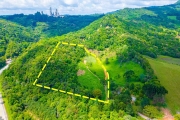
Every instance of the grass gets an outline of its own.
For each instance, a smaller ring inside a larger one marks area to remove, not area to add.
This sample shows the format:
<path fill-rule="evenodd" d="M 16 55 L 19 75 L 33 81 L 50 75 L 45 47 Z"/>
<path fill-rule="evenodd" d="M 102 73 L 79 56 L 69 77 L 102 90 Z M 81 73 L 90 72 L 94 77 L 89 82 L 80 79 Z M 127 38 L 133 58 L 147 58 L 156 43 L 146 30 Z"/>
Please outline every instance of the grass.
<path fill-rule="evenodd" d="M 168 108 L 173 112 L 171 113 L 177 113 L 175 112 L 180 111 L 180 86 L 179 88 L 180 82 L 180 66 L 168 63 L 167 64 L 167 60 L 169 62 L 179 61 L 179 59 L 175 60 L 173 57 L 172 61 L 171 61 L 170 57 L 164 57 L 169 59 L 165 59 L 166 62 L 162 62 L 162 57 L 161 57 L 157 59 L 153 59 L 146 57 L 146 58 L 149 62 L 151 66 L 154 70 L 155 73 L 163 86 L 168 90 L 168 94 L 165 96 Z"/>
<path fill-rule="evenodd" d="M 87 69 L 85 64 L 81 62 L 78 64 L 80 70 L 84 70 L 85 72 L 85 74 L 80 76 L 78 76 L 78 81 L 81 85 L 91 89 L 91 88 L 96 89 L 98 89 L 102 87 L 102 86 L 99 79 L 95 76 Z"/>
<path fill-rule="evenodd" d="M 118 84 L 122 86 L 124 86 L 126 84 L 126 80 L 123 78 L 123 74 L 127 71 L 129 70 L 133 70 L 135 73 L 135 75 L 139 76 L 144 73 L 144 71 L 139 64 L 137 64 L 133 62 L 128 62 L 121 65 L 116 58 L 117 57 L 112 57 L 110 58 L 109 59 L 109 64 L 106 64 L 105 66 L 110 75 L 110 78 L 116 82 L 116 84 Z M 105 64 L 105 59 L 104 62 Z M 133 82 L 135 82 L 134 80 Z"/>
<path fill-rule="evenodd" d="M 106 95 L 105 90 L 103 85 L 100 81 L 99 79 L 104 78 L 105 78 L 104 76 L 104 72 L 100 65 L 99 64 L 94 57 L 88 56 L 89 57 L 85 57 L 83 60 L 85 59 L 87 61 L 85 66 L 84 62 L 83 64 L 84 61 L 81 61 L 78 65 L 78 66 L 80 70 L 84 70 L 86 72 L 83 75 L 79 76 L 78 77 L 78 82 L 83 86 L 89 89 L 89 90 L 100 89 L 102 92 L 102 98 L 105 99 L 106 97 Z M 89 67 L 89 71 L 87 67 L 87 65 Z"/>
<path fill-rule="evenodd" d="M 102 80 L 106 79 L 105 78 L 105 75 L 102 67 L 100 63 L 98 63 L 96 59 L 94 57 L 90 56 L 86 57 L 85 58 L 87 62 L 87 64 L 90 70 L 94 73 Z"/>

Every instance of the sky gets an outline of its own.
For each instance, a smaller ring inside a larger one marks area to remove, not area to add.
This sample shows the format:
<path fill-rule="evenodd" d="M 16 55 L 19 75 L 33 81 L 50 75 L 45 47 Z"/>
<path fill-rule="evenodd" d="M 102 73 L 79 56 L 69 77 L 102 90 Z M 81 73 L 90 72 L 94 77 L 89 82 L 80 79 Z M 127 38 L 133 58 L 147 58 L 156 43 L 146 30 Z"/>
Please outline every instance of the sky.
<path fill-rule="evenodd" d="M 55 11 L 55 9 L 58 9 L 59 14 L 64 15 L 64 14 L 77 15 L 93 14 L 100 13 L 105 13 L 114 11 L 125 8 L 138 8 L 150 6 L 159 6 L 171 4 L 172 4 L 178 1 L 176 0 L 0 0 L 0 15 L 8 15 L 24 13 L 25 14 L 33 14 L 38 11 L 42 11 L 47 14 L 49 14 L 49 8 L 52 7 L 52 10 Z"/>

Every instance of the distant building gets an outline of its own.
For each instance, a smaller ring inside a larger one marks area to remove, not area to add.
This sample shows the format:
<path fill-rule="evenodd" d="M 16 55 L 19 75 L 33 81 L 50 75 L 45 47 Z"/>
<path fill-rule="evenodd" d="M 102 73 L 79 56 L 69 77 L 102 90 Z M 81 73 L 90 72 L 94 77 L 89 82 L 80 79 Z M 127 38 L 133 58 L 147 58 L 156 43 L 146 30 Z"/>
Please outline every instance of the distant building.
<path fill-rule="evenodd" d="M 60 17 L 59 16 L 61 17 L 59 13 L 57 8 L 55 11 L 56 12 L 53 12 L 51 6 L 50 8 L 50 16 L 56 17 Z M 63 15 L 62 19 L 64 17 Z"/>

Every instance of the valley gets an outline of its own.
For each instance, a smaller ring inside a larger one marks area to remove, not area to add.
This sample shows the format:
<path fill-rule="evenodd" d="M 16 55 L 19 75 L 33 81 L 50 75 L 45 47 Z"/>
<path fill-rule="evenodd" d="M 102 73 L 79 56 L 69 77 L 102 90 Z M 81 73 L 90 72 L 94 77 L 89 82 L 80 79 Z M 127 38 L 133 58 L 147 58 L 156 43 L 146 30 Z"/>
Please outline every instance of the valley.
<path fill-rule="evenodd" d="M 8 115 L 8 120 L 32 120 L 36 119 L 43 120 L 72 120 L 80 119 L 84 120 L 88 119 L 107 120 L 142 120 L 141 116 L 153 119 L 164 119 L 164 113 L 172 114 L 171 119 L 179 120 L 180 102 L 180 91 L 179 87 L 180 81 L 180 37 L 180 6 L 180 2 L 168 5 L 138 8 L 126 8 L 104 14 L 82 15 L 66 15 L 62 16 L 52 15 L 47 15 L 42 12 L 27 15 L 23 14 L 6 15 L 0 16 L 0 69 L 0 87 Z M 12 63 L 6 67 L 6 59 L 13 59 Z"/>

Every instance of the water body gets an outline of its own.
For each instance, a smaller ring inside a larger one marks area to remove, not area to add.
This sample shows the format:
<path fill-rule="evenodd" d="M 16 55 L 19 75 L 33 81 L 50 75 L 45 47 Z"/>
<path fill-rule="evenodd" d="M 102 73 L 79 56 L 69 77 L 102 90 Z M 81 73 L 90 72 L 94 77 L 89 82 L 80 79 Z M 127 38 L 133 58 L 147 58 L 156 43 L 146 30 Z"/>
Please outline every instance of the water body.
<path fill-rule="evenodd" d="M 5 108 L 4 104 L 1 93 L 0 94 L 0 120 L 8 120 L 7 114 Z M 0 75 L 1 75 L 3 71 L 7 69 L 11 63 L 10 61 L 6 66 L 1 69 L 0 70 Z"/>

